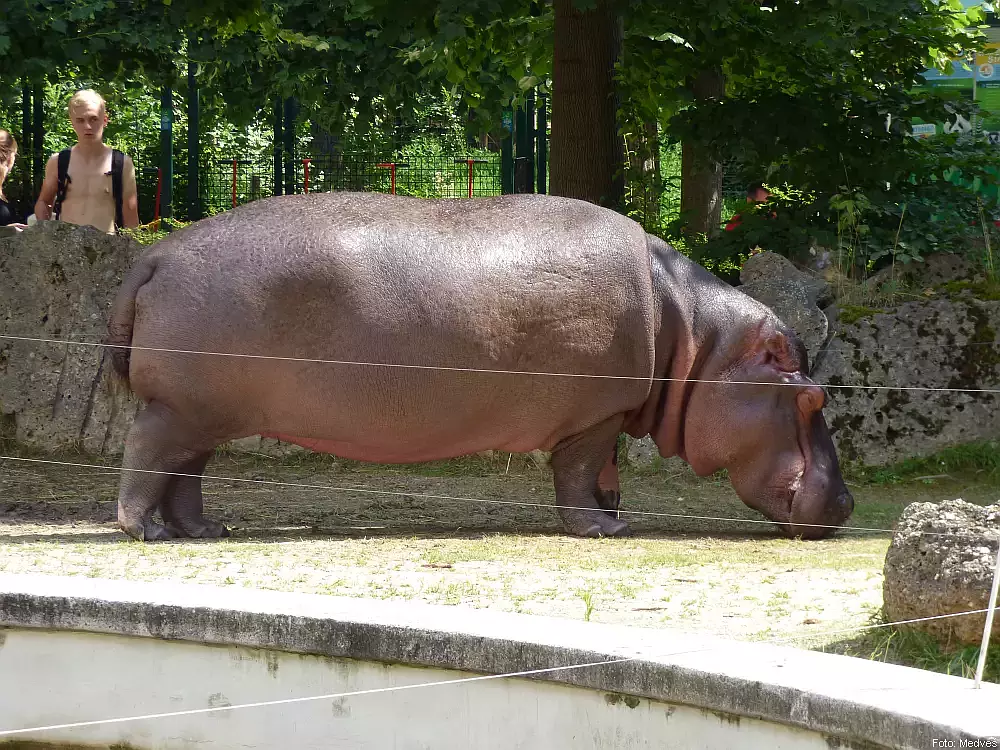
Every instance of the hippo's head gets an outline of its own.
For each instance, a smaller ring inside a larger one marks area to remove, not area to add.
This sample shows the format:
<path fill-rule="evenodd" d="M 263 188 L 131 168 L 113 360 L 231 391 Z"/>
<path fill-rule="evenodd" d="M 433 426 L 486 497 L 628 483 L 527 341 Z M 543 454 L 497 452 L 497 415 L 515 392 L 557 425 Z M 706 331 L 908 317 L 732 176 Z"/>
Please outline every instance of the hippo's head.
<path fill-rule="evenodd" d="M 684 417 L 684 457 L 700 476 L 726 468 L 735 491 L 744 503 L 780 523 L 788 535 L 816 538 L 826 536 L 850 516 L 854 503 L 841 475 L 836 452 L 822 413 L 825 391 L 807 377 L 807 353 L 793 332 L 768 324 L 740 349 L 745 353 L 721 372 L 701 377 L 725 382 L 693 384 Z"/>

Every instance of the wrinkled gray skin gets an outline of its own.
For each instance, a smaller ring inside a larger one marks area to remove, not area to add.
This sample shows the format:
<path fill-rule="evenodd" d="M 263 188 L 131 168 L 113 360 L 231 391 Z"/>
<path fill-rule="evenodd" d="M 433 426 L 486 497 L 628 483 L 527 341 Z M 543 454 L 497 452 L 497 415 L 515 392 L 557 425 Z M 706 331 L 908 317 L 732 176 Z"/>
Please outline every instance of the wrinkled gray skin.
<path fill-rule="evenodd" d="M 216 445 L 259 433 L 352 459 L 392 463 L 438 460 L 484 450 L 551 451 L 557 507 L 568 532 L 583 536 L 624 535 L 629 527 L 616 517 L 618 486 L 615 446 L 618 434 L 652 435 L 662 455 L 683 457 L 700 476 L 726 468 L 740 498 L 792 534 L 819 538 L 844 521 L 853 509 L 821 411 L 825 393 L 807 378 L 804 348 L 767 308 L 720 281 L 624 216 L 579 200 L 529 195 L 434 201 L 377 194 L 330 193 L 271 198 L 200 221 L 152 246 L 124 279 L 112 311 L 107 342 L 137 349 L 110 349 L 113 369 L 147 403 L 128 435 L 123 468 L 194 475 L 186 478 L 125 470 L 119 494 L 119 524 L 136 540 L 227 536 L 225 527 L 202 516 L 201 474 Z M 519 372 L 512 374 L 244 358 L 145 350 L 138 347 L 281 357 Z M 158 507 L 165 525 L 152 520 Z"/>

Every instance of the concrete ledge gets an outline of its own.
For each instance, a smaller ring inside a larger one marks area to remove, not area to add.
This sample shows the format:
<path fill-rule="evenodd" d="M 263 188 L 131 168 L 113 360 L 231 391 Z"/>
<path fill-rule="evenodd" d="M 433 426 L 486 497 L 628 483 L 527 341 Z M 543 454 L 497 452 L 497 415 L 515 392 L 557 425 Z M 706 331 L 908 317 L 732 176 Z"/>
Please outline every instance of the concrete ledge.
<path fill-rule="evenodd" d="M 830 740 L 894 748 L 929 748 L 933 739 L 946 742 L 1000 737 L 1000 686 L 988 684 L 976 691 L 971 681 L 903 667 L 785 647 L 737 642 L 679 633 L 444 606 L 364 600 L 197 585 L 122 582 L 69 577 L 0 575 L 0 627 L 67 630 L 253 647 L 386 663 L 496 674 L 623 658 L 633 661 L 539 675 L 535 679 L 624 694 L 789 725 L 826 735 Z"/>

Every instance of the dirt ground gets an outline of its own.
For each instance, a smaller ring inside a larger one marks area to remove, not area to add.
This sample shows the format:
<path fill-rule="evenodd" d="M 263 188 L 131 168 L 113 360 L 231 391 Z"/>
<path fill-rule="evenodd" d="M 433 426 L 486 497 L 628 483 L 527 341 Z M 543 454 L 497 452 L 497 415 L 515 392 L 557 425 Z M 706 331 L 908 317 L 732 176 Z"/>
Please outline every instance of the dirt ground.
<path fill-rule="evenodd" d="M 458 605 L 652 627 L 666 627 L 745 639 L 791 639 L 792 645 L 835 647 L 850 636 L 840 631 L 867 624 L 881 606 L 882 567 L 890 539 L 888 532 L 844 531 L 825 541 L 788 540 L 737 499 L 726 481 L 695 478 L 689 471 L 623 475 L 624 509 L 636 535 L 627 539 L 583 540 L 564 535 L 552 505 L 554 498 L 549 471 L 523 456 L 467 459 L 409 468 L 360 465 L 312 456 L 285 459 L 226 453 L 211 461 L 205 486 L 206 513 L 225 521 L 234 534 L 229 540 L 142 544 L 129 541 L 115 526 L 118 464 L 104 468 L 72 467 L 0 460 L 0 572 L 56 574 L 152 581 L 167 580 Z M 852 526 L 888 530 L 905 503 L 961 498 L 974 502 L 995 502 L 995 489 L 971 480 L 946 478 L 887 488 L 853 488 L 858 503 Z M 60 460 L 91 463 L 86 457 L 61 456 Z"/>

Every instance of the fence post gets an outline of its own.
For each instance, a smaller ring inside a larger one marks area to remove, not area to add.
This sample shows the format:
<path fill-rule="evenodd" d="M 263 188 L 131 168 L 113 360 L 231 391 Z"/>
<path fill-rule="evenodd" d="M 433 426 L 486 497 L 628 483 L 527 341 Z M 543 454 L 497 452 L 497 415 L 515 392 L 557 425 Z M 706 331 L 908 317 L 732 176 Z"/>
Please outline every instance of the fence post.
<path fill-rule="evenodd" d="M 161 121 L 160 127 L 161 143 L 161 152 L 160 159 L 161 169 L 158 178 L 156 216 L 157 220 L 161 213 L 161 200 L 162 202 L 162 215 L 166 218 L 172 217 L 172 192 L 173 170 L 172 135 L 173 109 L 172 88 L 166 85 L 161 91 L 160 113 Z"/>
<path fill-rule="evenodd" d="M 534 192 L 534 92 L 529 90 L 524 107 L 518 107 L 515 122 L 515 129 L 514 138 L 516 151 L 514 162 L 514 193 L 529 193 Z"/>
<path fill-rule="evenodd" d="M 992 621 L 996 607 L 998 591 L 1000 587 L 1000 539 L 998 539 L 998 550 L 987 610 L 983 636 L 975 677 L 975 688 L 981 688 L 981 682 L 984 670 L 990 640 Z"/>
<path fill-rule="evenodd" d="M 397 166 L 395 162 L 387 162 L 385 163 L 378 163 L 376 166 L 380 168 L 388 168 L 390 171 L 390 194 L 396 194 L 396 168 Z"/>
<path fill-rule="evenodd" d="M 199 93 L 195 73 L 195 66 L 189 57 L 187 74 L 188 84 L 188 199 L 189 221 L 195 221 L 201 218 L 199 179 Z M 194 40 L 189 37 L 189 51 Z"/>
<path fill-rule="evenodd" d="M 513 115 L 510 108 L 504 108 L 502 115 L 501 136 L 501 194 L 509 194 L 514 192 L 513 133 Z"/>
<path fill-rule="evenodd" d="M 475 159 L 470 157 L 465 159 L 454 159 L 454 163 L 466 163 L 468 170 L 468 197 L 472 199 L 474 191 L 474 163 L 486 163 L 486 159 Z"/>
<path fill-rule="evenodd" d="M 163 169 L 158 167 L 157 172 L 158 177 L 157 182 L 157 186 L 154 204 L 154 216 L 153 221 L 158 224 L 160 216 L 161 196 L 161 191 L 163 183 Z"/>
<path fill-rule="evenodd" d="M 302 160 L 304 167 L 304 191 L 307 195 L 309 192 L 309 167 L 311 160 L 310 158 L 303 158 Z"/>
<path fill-rule="evenodd" d="M 298 103 L 292 96 L 284 100 L 284 148 L 286 169 L 285 170 L 285 194 L 290 195 L 296 193 L 295 176 L 295 124 L 298 111 Z"/>
<path fill-rule="evenodd" d="M 238 174 L 237 159 L 233 157 L 232 164 L 232 178 L 231 191 L 232 207 L 236 209 L 237 203 L 237 186 Z"/>
<path fill-rule="evenodd" d="M 536 144 L 536 178 L 537 182 L 536 191 L 540 194 L 547 194 L 547 102 L 546 95 L 542 94 L 539 97 L 539 106 L 536 112 L 536 126 L 535 130 Z"/>
<path fill-rule="evenodd" d="M 272 192 L 274 196 L 283 195 L 283 175 L 282 162 L 283 124 L 282 101 L 280 96 L 276 96 L 274 102 L 273 141 L 273 148 L 274 152 L 273 163 L 273 181 Z"/>

